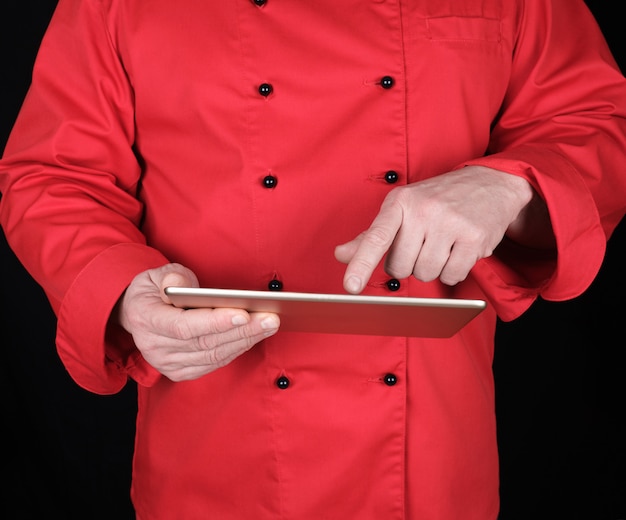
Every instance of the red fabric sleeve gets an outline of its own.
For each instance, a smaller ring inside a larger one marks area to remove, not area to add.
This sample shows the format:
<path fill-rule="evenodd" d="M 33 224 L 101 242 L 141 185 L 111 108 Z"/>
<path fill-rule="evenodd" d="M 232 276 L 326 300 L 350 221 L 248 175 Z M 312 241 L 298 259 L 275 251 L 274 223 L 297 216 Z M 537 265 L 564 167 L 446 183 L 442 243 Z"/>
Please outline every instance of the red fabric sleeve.
<path fill-rule="evenodd" d="M 480 164 L 527 178 L 547 203 L 558 247 L 556 262 L 536 252 L 513 247 L 505 242 L 494 256 L 479 263 L 473 273 L 491 299 L 502 319 L 510 320 L 520 315 L 538 295 L 548 300 L 559 301 L 573 298 L 581 294 L 593 281 L 603 261 L 607 240 L 626 211 L 626 176 L 624 172 L 626 161 L 626 87 L 623 76 L 615 62 L 591 14 L 583 3 L 554 0 L 550 2 L 524 2 L 525 10 L 521 14 L 520 31 L 512 64 L 509 86 L 500 115 L 493 128 L 488 155 L 464 164 Z M 578 39 L 564 36 L 572 32 L 586 36 Z"/>
<path fill-rule="evenodd" d="M 148 246 L 139 229 L 143 208 L 136 195 L 140 181 L 141 168 L 133 152 L 134 132 L 133 92 L 113 45 L 106 24 L 101 2 L 60 2 L 43 40 L 33 72 L 33 82 L 6 148 L 0 173 L 0 191 L 11 194 L 0 202 L 0 220 L 12 248 L 33 277 L 42 285 L 58 317 L 57 346 L 60 356 L 71 375 L 79 385 L 94 392 L 106 394 L 120 391 L 130 374 L 142 384 L 152 384 L 158 375 L 143 360 L 128 337 L 114 343 L 105 339 L 107 321 L 113 306 L 133 277 L 143 270 L 167 263 L 164 256 Z"/>

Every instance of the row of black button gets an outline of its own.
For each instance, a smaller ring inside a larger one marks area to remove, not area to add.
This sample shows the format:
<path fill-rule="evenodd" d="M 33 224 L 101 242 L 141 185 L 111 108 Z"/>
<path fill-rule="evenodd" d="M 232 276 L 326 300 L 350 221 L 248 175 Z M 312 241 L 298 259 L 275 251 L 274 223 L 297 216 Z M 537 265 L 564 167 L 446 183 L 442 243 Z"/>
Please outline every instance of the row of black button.
<path fill-rule="evenodd" d="M 276 187 L 278 183 L 277 177 L 273 175 L 266 175 L 262 180 L 262 185 L 268 189 L 272 189 Z M 269 83 L 263 83 L 258 86 L 258 91 L 261 96 L 267 97 L 273 93 L 274 87 Z M 387 75 L 382 77 L 379 83 L 383 89 L 389 89 L 394 86 L 395 82 L 393 77 Z M 385 173 L 384 179 L 387 183 L 392 184 L 396 183 L 400 177 L 395 170 L 390 170 Z M 274 279 L 269 282 L 268 287 L 269 291 L 281 291 L 283 288 L 283 284 L 280 280 Z M 396 279 L 390 279 L 386 284 L 389 290 L 394 292 L 400 289 L 400 282 Z M 268 0 L 252 0 L 255 5 L 262 6 L 266 4 Z"/>
<path fill-rule="evenodd" d="M 283 375 L 279 377 L 276 381 L 276 385 L 278 388 L 283 390 L 288 388 L 291 383 L 289 378 Z M 390 386 L 394 386 L 398 380 L 396 375 L 392 373 L 387 373 L 382 379 L 385 385 Z"/>
<path fill-rule="evenodd" d="M 283 283 L 281 280 L 274 278 L 268 284 L 268 291 L 283 291 Z M 387 287 L 390 291 L 395 292 L 401 288 L 401 284 L 399 280 L 394 278 L 387 281 L 386 284 Z"/>
<path fill-rule="evenodd" d="M 273 85 L 269 83 L 263 83 L 258 86 L 258 91 L 260 95 L 266 98 L 272 94 L 274 90 Z M 279 180 L 273 175 L 268 175 L 263 178 L 263 186 L 269 189 L 275 188 Z M 378 84 L 384 89 L 390 89 L 394 86 L 395 82 L 394 78 L 390 76 L 383 76 Z M 388 386 L 394 386 L 397 382 L 397 375 L 388 372 L 381 380 Z M 283 282 L 277 279 L 272 279 L 267 286 L 270 291 L 281 291 L 283 288 Z M 289 377 L 281 376 L 276 381 L 276 386 L 281 390 L 287 389 L 290 385 Z M 385 173 L 385 181 L 390 184 L 397 182 L 399 177 L 396 171 L 390 170 Z M 400 289 L 400 282 L 396 279 L 392 279 L 387 282 L 387 286 L 390 291 L 396 291 Z M 268 0 L 251 0 L 254 4 L 260 7 L 264 6 Z"/>
<path fill-rule="evenodd" d="M 272 189 L 276 187 L 278 183 L 278 178 L 274 175 L 269 174 L 265 176 L 262 180 L 262 184 L 265 188 Z M 384 178 L 387 183 L 392 184 L 396 183 L 398 181 L 399 177 L 398 173 L 394 170 L 390 170 L 385 173 Z"/>
<path fill-rule="evenodd" d="M 264 82 L 258 86 L 258 91 L 261 96 L 266 97 L 270 96 L 273 93 L 274 89 L 272 84 Z M 395 85 L 395 81 L 393 77 L 389 76 L 383 76 L 379 82 L 380 86 L 385 89 L 391 89 Z"/>

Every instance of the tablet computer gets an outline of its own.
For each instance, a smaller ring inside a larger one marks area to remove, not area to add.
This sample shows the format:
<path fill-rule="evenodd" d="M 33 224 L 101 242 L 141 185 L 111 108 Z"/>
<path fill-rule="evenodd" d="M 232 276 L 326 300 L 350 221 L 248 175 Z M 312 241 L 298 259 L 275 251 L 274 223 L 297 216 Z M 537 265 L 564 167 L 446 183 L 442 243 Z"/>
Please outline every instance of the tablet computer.
<path fill-rule="evenodd" d="M 476 300 L 357 295 L 259 291 L 203 288 L 167 287 L 165 292 L 175 306 L 182 308 L 213 308 L 220 307 L 241 308 L 250 311 L 264 311 L 276 313 L 281 317 L 281 331 L 376 335 L 445 338 L 453 335 L 487 307 L 484 300 Z"/>

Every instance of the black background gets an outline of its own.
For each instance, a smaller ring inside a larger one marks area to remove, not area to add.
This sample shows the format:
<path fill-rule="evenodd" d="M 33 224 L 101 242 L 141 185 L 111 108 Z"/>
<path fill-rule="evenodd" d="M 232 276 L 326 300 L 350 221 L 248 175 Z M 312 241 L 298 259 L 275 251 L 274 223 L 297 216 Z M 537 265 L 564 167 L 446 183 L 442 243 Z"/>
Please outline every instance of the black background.
<path fill-rule="evenodd" d="M 626 223 L 621 224 L 610 241 L 605 264 L 591 288 L 576 300 L 560 303 L 537 302 L 523 317 L 511 323 L 498 325 L 494 371 L 496 377 L 502 504 L 500 520 L 611 520 L 626 519 L 626 431 L 624 427 L 626 377 L 624 319 L 626 286 L 623 273 L 626 257 Z M 40 287 L 25 272 L 0 235 L 1 279 L 0 338 L 2 423 L 3 479 L 0 515 L 6 518 L 121 519 L 134 518 L 128 494 L 136 407 L 134 383 L 115 396 L 96 396 L 73 384 L 56 355 L 54 344 L 54 317 Z M 3 0 L 0 9 L 0 145 L 5 142 L 30 81 L 31 67 L 42 36 L 57 0 Z M 626 70 L 624 26 L 619 4 L 603 0 L 587 0 L 622 69 Z M 21 296 L 7 298 L 17 290 Z"/>

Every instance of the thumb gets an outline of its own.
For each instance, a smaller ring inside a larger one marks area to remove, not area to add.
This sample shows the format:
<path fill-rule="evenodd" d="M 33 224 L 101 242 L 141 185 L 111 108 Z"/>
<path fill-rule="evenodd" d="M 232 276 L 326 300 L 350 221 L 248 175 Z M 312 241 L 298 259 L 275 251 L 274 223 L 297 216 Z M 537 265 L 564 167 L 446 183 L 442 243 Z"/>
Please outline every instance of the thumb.
<path fill-rule="evenodd" d="M 159 289 L 162 300 L 166 303 L 171 304 L 169 297 L 165 294 L 165 288 L 170 287 L 199 287 L 199 282 L 197 277 L 194 272 L 180 264 L 173 263 L 165 265 L 158 269 L 152 274 L 153 280 Z"/>
<path fill-rule="evenodd" d="M 340 245 L 336 246 L 334 253 L 336 260 L 342 263 L 347 264 L 350 262 L 357 250 L 361 241 L 363 233 L 362 233 L 354 239 L 350 241 Z"/>

